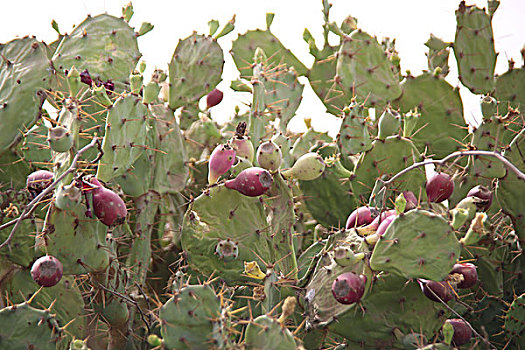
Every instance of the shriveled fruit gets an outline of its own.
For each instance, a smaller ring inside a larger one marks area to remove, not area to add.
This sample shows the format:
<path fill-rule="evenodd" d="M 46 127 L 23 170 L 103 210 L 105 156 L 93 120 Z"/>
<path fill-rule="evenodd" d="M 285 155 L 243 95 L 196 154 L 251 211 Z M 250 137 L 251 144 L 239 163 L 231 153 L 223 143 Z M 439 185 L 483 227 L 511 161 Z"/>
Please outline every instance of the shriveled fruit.
<path fill-rule="evenodd" d="M 436 173 L 427 181 L 426 186 L 426 191 L 428 199 L 431 202 L 439 203 L 449 198 L 452 194 L 454 190 L 454 183 L 452 179 L 448 174 L 444 173 Z"/>
<path fill-rule="evenodd" d="M 41 257 L 35 261 L 31 269 L 31 275 L 34 281 L 39 285 L 45 287 L 51 287 L 57 284 L 61 280 L 63 272 L 63 266 L 61 262 L 56 258 L 52 256 L 48 255 Z"/>
<path fill-rule="evenodd" d="M 339 303 L 346 304 L 350 304 L 355 303 L 360 301 L 364 293 L 366 281 L 366 276 L 362 275 L 359 276 L 351 272 L 347 272 L 340 275 L 336 278 L 332 284 L 331 290 L 334 297 Z"/>

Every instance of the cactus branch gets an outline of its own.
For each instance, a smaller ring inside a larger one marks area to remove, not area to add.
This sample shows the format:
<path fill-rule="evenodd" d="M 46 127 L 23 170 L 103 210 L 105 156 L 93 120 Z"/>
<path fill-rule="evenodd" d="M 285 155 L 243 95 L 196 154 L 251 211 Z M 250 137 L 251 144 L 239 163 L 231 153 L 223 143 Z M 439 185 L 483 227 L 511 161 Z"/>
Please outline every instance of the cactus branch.
<path fill-rule="evenodd" d="M 93 137 L 92 141 L 87 145 L 78 151 L 73 159 L 71 164 L 69 168 L 57 178 L 54 182 L 31 201 L 25 208 L 21 214 L 18 218 L 0 226 L 0 230 L 10 226 L 14 224 L 14 226 L 6 240 L 0 244 L 0 250 L 4 247 L 9 245 L 13 236 L 20 224 L 22 220 L 29 218 L 39 202 L 52 191 L 59 182 L 69 174 L 76 170 L 78 161 L 81 155 L 89 149 L 100 143 L 98 137 Z"/>

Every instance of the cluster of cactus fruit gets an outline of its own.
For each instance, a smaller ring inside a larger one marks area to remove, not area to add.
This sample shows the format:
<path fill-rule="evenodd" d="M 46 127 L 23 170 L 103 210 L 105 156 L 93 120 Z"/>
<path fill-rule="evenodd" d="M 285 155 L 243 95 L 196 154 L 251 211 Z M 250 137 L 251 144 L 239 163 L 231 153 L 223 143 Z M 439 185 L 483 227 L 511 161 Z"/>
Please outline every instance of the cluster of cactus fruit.
<path fill-rule="evenodd" d="M 52 22 L 60 37 L 49 45 L 26 36 L 0 45 L 0 314 L 0 349 L 355 349 L 525 349 L 525 289 L 523 245 L 525 241 L 525 117 L 525 71 L 510 61 L 508 73 L 494 75 L 496 59 L 491 21 L 500 1 L 490 0 L 486 9 L 459 3 L 455 40 L 448 43 L 433 36 L 427 41 L 429 70 L 416 77 L 402 73 L 394 39 L 379 41 L 357 26 L 357 20 L 349 15 L 340 25 L 329 20 L 330 3 L 322 1 L 324 45 L 320 49 L 307 29 L 303 35 L 315 62 L 308 69 L 270 31 L 274 14 L 266 14 L 267 28 L 250 31 L 234 39 L 231 52 L 240 77 L 231 83 L 231 90 L 250 93 L 253 99 L 246 111 L 236 108 L 229 122 L 219 126 L 212 117 L 224 94 L 216 87 L 222 78 L 224 57 L 217 40 L 234 30 L 235 17 L 222 27 L 212 19 L 209 35 L 194 33 L 177 44 L 167 72 L 156 68 L 149 82 L 144 81 L 145 66 L 136 40 L 154 27 L 144 22 L 136 32 L 129 24 L 134 11 L 130 2 L 119 17 L 105 14 L 88 18 L 67 35 Z M 313 129 L 306 119 L 307 132 L 297 133 L 287 127 L 302 100 L 303 75 L 330 113 L 340 118 L 341 127 L 336 139 Z M 461 83 L 480 97 L 484 120 L 468 129 L 459 92 L 447 82 L 449 52 L 453 49 Z M 337 46 L 327 43 L 330 32 L 340 39 Z"/>

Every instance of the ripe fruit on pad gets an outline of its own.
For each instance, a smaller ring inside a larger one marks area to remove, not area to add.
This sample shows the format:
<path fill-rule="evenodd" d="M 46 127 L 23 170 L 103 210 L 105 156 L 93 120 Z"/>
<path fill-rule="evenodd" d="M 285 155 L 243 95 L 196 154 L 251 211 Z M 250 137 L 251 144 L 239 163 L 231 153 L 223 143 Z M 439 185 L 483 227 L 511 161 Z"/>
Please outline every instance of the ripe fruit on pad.
<path fill-rule="evenodd" d="M 230 189 L 233 189 L 247 196 L 255 197 L 263 194 L 271 187 L 273 180 L 272 176 L 267 170 L 257 167 L 252 167 L 242 171 L 235 179 L 229 180 L 225 182 L 225 186 Z"/>
<path fill-rule="evenodd" d="M 468 263 L 462 263 L 460 264 L 455 264 L 451 272 L 451 275 L 455 273 L 463 275 L 464 280 L 461 283 L 457 284 L 457 288 L 464 289 L 469 288 L 475 285 L 478 280 L 477 268 L 474 264 Z"/>
<path fill-rule="evenodd" d="M 221 102 L 223 98 L 223 92 L 217 89 L 214 89 L 208 94 L 206 98 L 207 108 L 208 109 L 214 106 L 215 106 Z"/>
<path fill-rule="evenodd" d="M 427 182 L 426 187 L 426 191 L 428 199 L 431 202 L 439 203 L 449 198 L 452 194 L 454 190 L 454 182 L 448 174 L 442 173 L 435 173 Z"/>
<path fill-rule="evenodd" d="M 431 300 L 435 302 L 440 302 L 440 298 L 443 302 L 447 302 L 453 299 L 454 293 L 448 283 L 444 281 L 430 281 L 432 280 L 417 279 L 420 285 L 425 296 Z"/>
<path fill-rule="evenodd" d="M 227 172 L 232 166 L 235 162 L 236 152 L 229 144 L 221 144 L 215 148 L 210 156 L 208 166 L 208 181 L 210 185 L 216 182 L 220 176 Z"/>
<path fill-rule="evenodd" d="M 396 215 L 391 215 L 382 220 L 377 229 L 376 234 L 379 234 L 377 235 L 382 236 L 390 225 L 392 221 L 396 218 Z"/>
<path fill-rule="evenodd" d="M 61 280 L 63 272 L 63 266 L 61 262 L 55 257 L 46 255 L 46 256 L 41 257 L 35 261 L 31 269 L 31 275 L 34 281 L 39 285 L 45 287 L 51 287 L 57 284 Z"/>
<path fill-rule="evenodd" d="M 404 197 L 406 200 L 407 201 L 405 211 L 407 211 L 416 208 L 418 205 L 418 200 L 415 195 L 412 191 L 404 191 L 402 192 L 404 196 Z"/>
<path fill-rule="evenodd" d="M 91 178 L 90 183 L 98 187 L 93 190 L 93 202 L 94 212 L 97 218 L 103 223 L 108 226 L 117 225 L 123 223 L 127 214 L 127 209 L 125 204 L 118 194 L 106 188 L 95 178 Z"/>
<path fill-rule="evenodd" d="M 492 203 L 493 195 L 489 188 L 479 185 L 474 187 L 468 192 L 467 197 L 474 197 L 479 198 L 480 202 L 475 204 L 482 211 L 486 212 L 490 207 Z"/>
<path fill-rule="evenodd" d="M 260 144 L 257 150 L 257 161 L 261 167 L 266 169 L 272 172 L 274 172 L 279 169 L 282 161 L 282 152 L 278 145 L 270 140 L 264 142 Z"/>
<path fill-rule="evenodd" d="M 53 182 L 54 175 L 52 172 L 45 170 L 38 170 L 28 175 L 26 182 L 27 189 L 35 196 L 42 192 L 46 188 Z"/>
<path fill-rule="evenodd" d="M 333 282 L 331 290 L 334 297 L 339 303 L 346 304 L 350 304 L 355 303 L 360 301 L 364 293 L 366 281 L 366 276 L 362 275 L 359 276 L 351 272 L 340 274 Z"/>
<path fill-rule="evenodd" d="M 363 206 L 354 210 L 348 217 L 346 223 L 346 229 L 350 229 L 350 228 L 362 226 L 368 224 L 369 224 L 373 221 L 372 212 L 368 206 Z"/>
<path fill-rule="evenodd" d="M 455 346 L 460 346 L 467 343 L 471 340 L 472 335 L 472 331 L 470 326 L 466 322 L 461 319 L 449 319 L 445 322 L 452 325 L 454 330 L 452 341 Z"/>

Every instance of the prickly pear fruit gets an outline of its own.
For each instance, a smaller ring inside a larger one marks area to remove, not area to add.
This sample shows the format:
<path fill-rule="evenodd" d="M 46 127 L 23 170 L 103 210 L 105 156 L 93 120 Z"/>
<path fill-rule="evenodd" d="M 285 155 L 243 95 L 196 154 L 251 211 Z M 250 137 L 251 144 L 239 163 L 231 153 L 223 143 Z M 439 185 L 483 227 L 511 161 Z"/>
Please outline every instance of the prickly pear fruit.
<path fill-rule="evenodd" d="M 216 247 L 215 252 L 216 255 L 225 262 L 229 262 L 237 258 L 239 252 L 238 251 L 238 246 L 236 242 L 232 241 L 229 239 L 225 240 L 219 240 Z"/>
<path fill-rule="evenodd" d="M 270 140 L 264 142 L 260 144 L 257 150 L 257 161 L 261 167 L 266 169 L 272 172 L 274 172 L 279 169 L 282 161 L 282 153 L 280 147 Z"/>
<path fill-rule="evenodd" d="M 223 92 L 217 89 L 214 89 L 208 94 L 206 98 L 207 108 L 208 109 L 219 104 L 222 101 L 223 97 Z"/>
<path fill-rule="evenodd" d="M 467 197 L 475 197 L 481 200 L 479 201 L 481 202 L 476 203 L 477 208 L 485 213 L 490 207 L 492 203 L 493 196 L 491 191 L 487 187 L 480 185 L 474 187 L 468 192 Z"/>
<path fill-rule="evenodd" d="M 63 266 L 61 262 L 56 258 L 52 256 L 46 255 L 36 260 L 32 266 L 31 271 L 31 275 L 34 281 L 39 285 L 45 287 L 51 287 L 57 284 L 61 280 L 63 272 Z"/>
<path fill-rule="evenodd" d="M 80 203 L 82 199 L 82 191 L 77 187 L 73 184 L 69 185 L 62 186 L 57 190 L 55 204 L 56 207 L 62 210 L 70 210 Z"/>
<path fill-rule="evenodd" d="M 373 221 L 372 211 L 368 206 L 364 206 L 356 209 L 348 216 L 346 223 L 346 229 L 357 227 L 369 224 Z"/>
<path fill-rule="evenodd" d="M 457 288 L 464 289 L 469 288 L 475 285 L 478 280 L 477 268 L 474 264 L 468 263 L 462 263 L 458 264 L 455 264 L 450 274 L 461 274 L 463 277 L 463 281 L 457 284 Z"/>
<path fill-rule="evenodd" d="M 73 145 L 74 141 L 70 131 L 66 128 L 62 126 L 57 126 L 52 128 L 49 128 L 48 133 L 48 138 L 47 140 L 49 144 L 51 149 L 56 152 L 64 152 L 69 151 Z"/>
<path fill-rule="evenodd" d="M 235 162 L 236 152 L 229 144 L 221 144 L 215 148 L 210 156 L 208 166 L 208 181 L 210 185 L 216 182 L 220 176 L 227 172 Z"/>
<path fill-rule="evenodd" d="M 366 276 L 362 275 L 359 276 L 351 272 L 347 272 L 340 275 L 335 279 L 332 285 L 331 290 L 334 297 L 339 303 L 346 304 L 352 304 L 360 301 L 364 293 L 366 281 Z"/>
<path fill-rule="evenodd" d="M 454 330 L 452 341 L 455 346 L 459 346 L 463 345 L 467 343 L 471 340 L 472 335 L 472 331 L 470 326 L 466 322 L 461 319 L 449 319 L 445 322 L 451 324 Z"/>
<path fill-rule="evenodd" d="M 81 82 L 91 87 L 93 82 L 93 81 L 87 69 L 84 70 L 84 71 L 80 73 Z"/>
<path fill-rule="evenodd" d="M 236 133 L 234 137 L 230 141 L 231 145 L 236 152 L 236 156 L 246 159 L 251 162 L 253 162 L 255 151 L 252 143 L 249 138 L 245 135 L 247 123 L 245 122 L 240 122 L 236 128 Z"/>
<path fill-rule="evenodd" d="M 273 182 L 272 176 L 267 170 L 257 167 L 252 167 L 242 171 L 235 179 L 229 180 L 225 182 L 225 186 L 230 189 L 233 189 L 247 196 L 253 197 L 261 195 L 265 193 L 271 186 Z"/>
<path fill-rule="evenodd" d="M 301 156 L 295 163 L 292 168 L 281 172 L 284 177 L 289 178 L 295 178 L 299 180 L 306 181 L 313 180 L 317 178 L 323 173 L 325 168 L 325 164 L 323 158 L 318 154 L 313 152 L 309 152 Z"/>
<path fill-rule="evenodd" d="M 396 218 L 396 215 L 392 215 L 387 217 L 380 223 L 380 224 L 377 229 L 376 234 L 380 236 L 382 236 L 390 225 L 392 221 Z"/>
<path fill-rule="evenodd" d="M 452 194 L 454 190 L 454 182 L 448 174 L 442 173 L 435 173 L 427 182 L 426 187 L 426 191 L 429 202 L 439 203 L 449 198 Z"/>
<path fill-rule="evenodd" d="M 440 302 L 439 298 L 445 303 L 453 299 L 454 293 L 449 285 L 446 281 L 430 281 L 432 280 L 417 279 L 423 292 L 426 297 L 435 302 Z"/>
<path fill-rule="evenodd" d="M 380 225 L 380 221 L 382 222 L 388 217 L 396 215 L 396 211 L 395 209 L 391 209 L 383 212 L 379 215 L 376 216 L 370 225 L 374 230 L 377 230 L 378 229 Z"/>
<path fill-rule="evenodd" d="M 26 181 L 26 185 L 28 190 L 33 196 L 37 196 L 40 193 L 46 188 L 52 184 L 54 176 L 52 172 L 45 170 L 37 170 L 29 175 Z"/>
<path fill-rule="evenodd" d="M 94 212 L 97 218 L 103 223 L 108 226 L 117 225 L 123 223 L 127 214 L 127 209 L 125 204 L 118 194 L 106 188 L 95 178 L 91 178 L 90 183 L 98 187 L 93 190 L 93 202 Z"/>
<path fill-rule="evenodd" d="M 418 200 L 412 191 L 403 191 L 402 193 L 406 200 L 407 201 L 405 211 L 407 211 L 416 208 L 418 205 Z"/>

